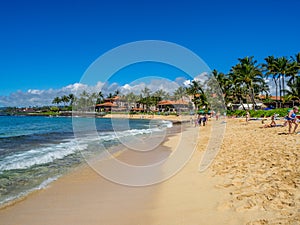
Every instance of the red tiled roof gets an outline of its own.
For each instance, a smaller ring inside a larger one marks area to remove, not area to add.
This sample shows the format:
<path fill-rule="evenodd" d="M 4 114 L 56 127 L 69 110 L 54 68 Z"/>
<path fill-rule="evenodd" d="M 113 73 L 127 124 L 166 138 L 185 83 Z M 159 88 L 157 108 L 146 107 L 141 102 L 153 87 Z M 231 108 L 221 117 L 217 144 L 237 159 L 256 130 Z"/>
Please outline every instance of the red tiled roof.
<path fill-rule="evenodd" d="M 137 111 L 142 111 L 144 109 L 142 108 L 132 108 L 132 110 Z"/>
<path fill-rule="evenodd" d="M 169 100 L 163 100 L 159 102 L 158 105 L 188 105 L 188 103 L 186 101 L 180 100 L 173 101 Z"/>
<path fill-rule="evenodd" d="M 100 106 L 109 107 L 117 107 L 117 105 L 110 102 L 104 102 L 106 103 L 98 104 L 97 103 L 96 107 L 102 107 Z"/>
<path fill-rule="evenodd" d="M 272 100 L 280 100 L 280 96 L 270 96 L 268 97 Z M 259 98 L 262 99 L 266 99 L 266 96 L 264 95 L 259 95 Z"/>

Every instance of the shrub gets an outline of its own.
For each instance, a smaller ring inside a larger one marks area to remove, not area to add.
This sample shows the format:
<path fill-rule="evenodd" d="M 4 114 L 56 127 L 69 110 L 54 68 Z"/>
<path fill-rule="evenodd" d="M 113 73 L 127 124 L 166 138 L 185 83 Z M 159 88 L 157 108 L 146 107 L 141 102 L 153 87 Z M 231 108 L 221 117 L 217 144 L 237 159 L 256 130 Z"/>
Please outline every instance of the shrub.
<path fill-rule="evenodd" d="M 270 117 L 275 114 L 278 114 L 278 116 L 283 117 L 287 115 L 289 108 L 277 108 L 279 109 L 265 110 L 250 110 L 250 116 L 253 117 L 258 117 L 256 118 L 263 117 Z M 230 111 L 232 110 L 227 110 L 227 115 L 230 116 L 234 116 L 234 115 L 238 117 L 244 116 L 246 115 L 246 111 L 244 110 L 238 110 Z"/>
<path fill-rule="evenodd" d="M 53 112 L 58 112 L 59 110 L 59 108 L 55 106 L 53 106 L 49 109 Z"/>

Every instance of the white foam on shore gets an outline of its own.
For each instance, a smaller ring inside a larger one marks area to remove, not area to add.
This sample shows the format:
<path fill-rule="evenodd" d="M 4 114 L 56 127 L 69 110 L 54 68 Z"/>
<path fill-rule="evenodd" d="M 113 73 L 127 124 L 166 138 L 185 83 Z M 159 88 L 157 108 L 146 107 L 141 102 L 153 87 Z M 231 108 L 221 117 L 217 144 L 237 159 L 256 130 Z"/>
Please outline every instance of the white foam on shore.
<path fill-rule="evenodd" d="M 60 176 L 59 174 L 59 176 L 51 177 L 44 181 L 39 185 L 38 186 L 28 190 L 22 192 L 15 196 L 11 196 L 1 201 L 0 202 L 0 207 L 3 207 L 8 204 L 14 201 L 21 199 L 31 193 L 35 191 L 47 188 L 51 183 L 57 180 Z"/>
<path fill-rule="evenodd" d="M 170 121 L 163 120 L 163 122 L 162 120 L 163 127 L 172 128 L 173 127 L 173 123 Z"/>
<path fill-rule="evenodd" d="M 172 122 L 168 121 L 162 121 L 162 125 L 160 126 L 149 129 L 132 129 L 123 131 L 109 132 L 101 132 L 96 136 L 92 135 L 83 137 L 84 138 L 78 137 L 75 139 L 63 140 L 64 142 L 57 144 L 52 144 L 47 146 L 41 147 L 27 151 L 12 154 L 0 159 L 0 172 L 17 169 L 26 169 L 36 165 L 39 165 L 53 162 L 54 160 L 61 159 L 65 157 L 75 153 L 79 151 L 85 151 L 88 147 L 89 143 L 100 141 L 103 142 L 107 142 L 117 140 L 121 138 L 131 137 L 132 136 L 150 134 L 154 132 L 159 132 L 163 130 L 160 128 L 168 128 L 172 127 Z"/>
<path fill-rule="evenodd" d="M 85 149 L 88 145 L 78 145 L 75 139 L 69 141 L 58 144 L 54 144 L 49 146 L 33 149 L 28 151 L 7 156 L 0 160 L 0 172 L 6 170 L 21 169 L 25 169 L 35 165 L 44 164 L 52 162 L 56 159 L 61 159 L 67 156 L 76 152 L 76 151 Z"/>

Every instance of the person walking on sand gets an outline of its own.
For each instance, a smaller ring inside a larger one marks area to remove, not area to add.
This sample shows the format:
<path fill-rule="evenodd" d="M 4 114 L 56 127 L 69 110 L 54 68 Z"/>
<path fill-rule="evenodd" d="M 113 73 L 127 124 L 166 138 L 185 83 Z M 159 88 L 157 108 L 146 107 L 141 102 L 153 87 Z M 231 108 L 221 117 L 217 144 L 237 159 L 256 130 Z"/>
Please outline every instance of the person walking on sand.
<path fill-rule="evenodd" d="M 296 113 L 300 112 L 299 111 L 298 107 L 296 106 L 294 106 L 292 110 L 288 113 L 287 119 L 289 127 L 289 134 L 296 133 L 296 132 L 298 125 Z M 294 129 L 292 133 L 291 130 L 292 132 L 292 127 L 294 123 Z"/>

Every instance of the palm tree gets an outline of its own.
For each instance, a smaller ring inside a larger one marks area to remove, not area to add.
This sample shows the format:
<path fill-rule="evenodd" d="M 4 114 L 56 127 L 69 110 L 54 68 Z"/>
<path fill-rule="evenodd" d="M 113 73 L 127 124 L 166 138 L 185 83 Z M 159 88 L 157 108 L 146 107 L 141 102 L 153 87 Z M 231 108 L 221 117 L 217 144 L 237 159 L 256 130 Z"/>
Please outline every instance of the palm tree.
<path fill-rule="evenodd" d="M 60 97 L 55 97 L 52 102 L 52 104 L 56 104 L 59 105 L 62 101 Z"/>
<path fill-rule="evenodd" d="M 104 96 L 102 92 L 100 91 L 98 94 L 97 101 L 96 99 L 96 104 L 101 104 L 103 102 L 104 98 Z"/>
<path fill-rule="evenodd" d="M 77 105 L 78 109 L 79 110 L 84 111 L 88 109 L 89 101 L 89 97 L 90 97 L 89 93 L 84 90 L 80 95 L 80 99 L 79 97 Z"/>
<path fill-rule="evenodd" d="M 212 76 L 216 79 L 218 83 L 224 98 L 225 103 L 226 107 L 233 99 L 233 83 L 229 76 L 223 73 L 216 71 L 218 70 L 213 70 L 212 72 Z"/>
<path fill-rule="evenodd" d="M 70 101 L 70 106 L 72 106 L 75 100 L 75 95 L 71 93 L 71 94 L 68 95 L 69 103 Z"/>
<path fill-rule="evenodd" d="M 272 79 L 275 85 L 276 104 L 276 109 L 278 106 L 278 98 L 277 100 L 278 92 L 278 87 L 279 79 L 276 68 L 276 64 L 275 57 L 273 56 L 267 56 L 269 57 L 265 58 L 266 63 L 262 65 L 263 70 L 267 72 L 266 73 L 265 75 L 267 79 L 270 76 L 272 76 Z"/>
<path fill-rule="evenodd" d="M 94 93 L 90 94 L 89 100 L 89 104 L 91 107 L 95 105 L 97 101 L 99 95 L 97 93 L 93 92 Z"/>
<path fill-rule="evenodd" d="M 208 107 L 208 103 L 207 98 L 201 85 L 199 81 L 193 80 L 190 85 L 190 86 L 186 88 L 186 92 L 188 95 L 192 95 L 192 101 L 197 109 L 198 109 L 202 106 L 204 106 L 206 108 Z"/>
<path fill-rule="evenodd" d="M 183 97 L 186 97 L 187 95 L 186 89 L 184 87 L 180 86 L 174 91 L 174 94 L 173 92 L 174 98 L 175 100 L 179 100 L 179 99 L 183 100 Z"/>
<path fill-rule="evenodd" d="M 107 96 L 108 99 L 110 99 L 114 98 L 114 95 L 111 93 L 110 92 Z"/>
<path fill-rule="evenodd" d="M 118 90 L 116 90 L 113 95 L 113 97 L 115 97 L 119 95 L 120 93 L 120 91 Z"/>
<path fill-rule="evenodd" d="M 289 76 L 291 72 L 292 69 L 290 60 L 289 60 L 285 57 L 280 57 L 275 59 L 275 71 L 279 76 L 280 81 L 281 80 L 281 88 L 279 95 L 280 93 L 280 98 L 285 95 L 285 77 Z"/>
<path fill-rule="evenodd" d="M 64 94 L 61 98 L 61 100 L 64 104 L 65 107 L 67 105 L 65 104 L 69 102 L 69 97 L 65 95 Z"/>
<path fill-rule="evenodd" d="M 285 100 L 290 101 L 292 100 L 294 102 L 295 100 L 299 102 L 300 102 L 300 76 L 297 76 L 294 81 L 295 82 L 290 82 L 290 80 L 287 84 L 290 90 L 286 90 L 287 94 L 285 97 Z"/>
<path fill-rule="evenodd" d="M 232 84 L 231 99 L 233 103 L 239 103 L 243 108 L 243 110 L 246 110 L 243 103 L 246 101 L 248 91 L 247 90 L 246 86 L 242 86 L 239 84 L 238 75 L 233 73 L 229 73 L 229 80 L 231 80 Z"/>
<path fill-rule="evenodd" d="M 161 89 L 157 90 L 153 95 L 153 96 L 158 97 L 160 97 L 162 99 L 166 99 L 170 98 L 170 95 L 165 91 Z"/>
<path fill-rule="evenodd" d="M 298 53 L 295 55 L 295 59 L 294 57 L 291 57 L 292 60 L 291 65 L 291 70 L 289 82 L 293 83 L 297 77 L 298 75 L 299 77 L 300 65 L 300 53 Z"/>
<path fill-rule="evenodd" d="M 132 103 L 134 103 L 138 100 L 138 96 L 136 95 L 132 92 L 128 93 L 125 97 L 126 101 L 127 101 L 129 107 Z"/>
<path fill-rule="evenodd" d="M 142 91 L 141 89 L 142 96 L 145 97 L 149 97 L 151 93 L 151 90 L 149 88 L 145 87 Z"/>
<path fill-rule="evenodd" d="M 259 84 L 254 84 L 255 93 L 260 93 L 265 95 L 266 97 L 267 98 L 268 98 L 270 90 L 269 86 L 268 85 L 264 79 L 263 79 L 261 83 Z"/>
<path fill-rule="evenodd" d="M 285 57 L 274 58 L 273 56 L 270 56 L 265 59 L 267 63 L 268 64 L 264 64 L 264 66 L 267 70 L 267 75 L 272 74 L 273 75 L 273 79 L 276 86 L 276 96 L 278 96 L 277 93 L 277 84 L 279 87 L 279 95 L 281 101 L 283 95 L 284 97 L 285 95 L 286 90 L 285 87 L 285 78 L 291 76 L 290 80 L 294 80 L 297 73 L 299 69 L 297 62 L 292 60 L 293 59 L 288 59 Z M 296 57 L 297 59 L 297 54 Z"/>
<path fill-rule="evenodd" d="M 255 108 L 256 107 L 255 94 L 254 85 L 263 83 L 263 78 L 261 69 L 256 65 L 257 61 L 253 59 L 253 55 L 251 57 L 239 58 L 239 63 L 231 68 L 231 73 L 236 76 L 235 85 L 243 86 L 247 89 L 248 93 L 248 97 L 249 96 L 254 107 Z"/>

